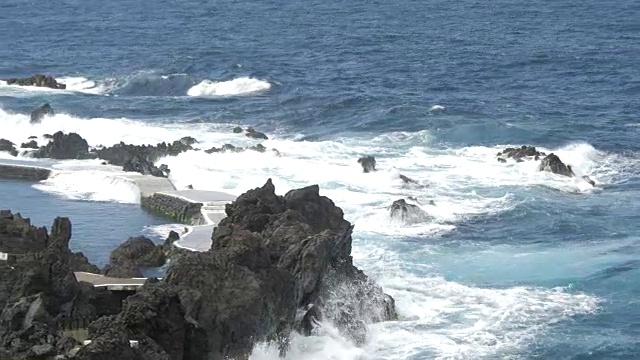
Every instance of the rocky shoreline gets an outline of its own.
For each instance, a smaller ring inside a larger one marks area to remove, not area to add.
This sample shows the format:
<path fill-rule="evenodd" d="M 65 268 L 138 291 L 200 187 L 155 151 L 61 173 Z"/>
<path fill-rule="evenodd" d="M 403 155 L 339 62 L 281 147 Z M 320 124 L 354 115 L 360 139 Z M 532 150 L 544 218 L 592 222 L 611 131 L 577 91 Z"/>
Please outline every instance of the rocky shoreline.
<path fill-rule="evenodd" d="M 169 255 L 173 258 L 163 280 L 150 279 L 134 294 L 116 294 L 76 280 L 73 271 L 102 272 L 83 256 L 70 251 L 71 224 L 68 218 L 56 218 L 50 230 L 33 226 L 18 214 L 4 211 L 0 217 L 0 252 L 12 254 L 9 260 L 0 260 L 0 358 L 23 359 L 206 359 L 245 358 L 257 343 L 268 341 L 278 345 L 283 354 L 287 352 L 289 336 L 295 331 L 310 336 L 322 322 L 330 322 L 355 343 L 362 344 L 368 340 L 367 323 L 397 319 L 394 300 L 352 263 L 351 250 L 353 225 L 344 219 L 343 212 L 328 198 L 320 196 L 318 185 L 292 190 L 283 196 L 276 195 L 273 183 L 269 179 L 264 186 L 247 191 L 226 207 L 226 216 L 213 231 L 211 250 L 204 252 L 179 251 L 173 253 L 166 251 L 177 237 L 174 233 L 164 245 L 158 246 L 143 238 L 131 238 L 115 250 L 104 273 L 121 271 L 128 276 L 132 268 L 161 265 Z M 70 318 L 86 319 L 90 344 L 84 346 L 72 338 L 64 337 L 59 324 Z M 133 348 L 129 340 L 137 340 Z"/>

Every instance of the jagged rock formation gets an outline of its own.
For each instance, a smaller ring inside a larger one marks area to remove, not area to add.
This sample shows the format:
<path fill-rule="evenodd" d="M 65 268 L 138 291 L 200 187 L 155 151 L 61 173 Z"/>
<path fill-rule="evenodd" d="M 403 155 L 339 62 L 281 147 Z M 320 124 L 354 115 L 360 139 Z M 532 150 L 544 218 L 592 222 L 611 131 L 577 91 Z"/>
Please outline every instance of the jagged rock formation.
<path fill-rule="evenodd" d="M 77 343 L 71 339 L 62 338 L 56 329 L 59 321 L 66 318 L 92 318 L 105 314 L 104 309 L 120 311 L 119 299 L 112 298 L 110 294 L 94 289 L 91 285 L 77 282 L 73 270 L 86 270 L 90 265 L 81 253 L 74 254 L 69 250 L 68 245 L 71 235 L 71 224 L 67 218 L 55 218 L 50 235 L 45 228 L 38 228 L 31 225 L 29 220 L 8 211 L 0 211 L 0 251 L 9 254 L 8 260 L 0 260 L 0 359 L 46 359 L 69 352 Z M 102 303 L 101 310 L 95 306 Z"/>
<path fill-rule="evenodd" d="M 539 171 L 546 171 L 562 175 L 569 177 L 574 177 L 575 175 L 570 165 L 565 165 L 556 154 L 551 153 L 543 159 L 538 167 Z"/>
<path fill-rule="evenodd" d="M 37 74 L 30 77 L 24 78 L 10 78 L 5 80 L 8 85 L 31 86 L 42 87 L 46 87 L 54 89 L 66 89 L 66 85 L 62 83 L 58 83 L 54 77 L 45 75 Z"/>
<path fill-rule="evenodd" d="M 245 151 L 249 150 L 258 152 L 263 153 L 267 151 L 267 148 L 261 144 L 256 145 L 244 148 L 245 147 L 237 147 L 231 144 L 224 144 L 221 148 L 213 147 L 204 151 L 209 154 L 213 153 L 226 152 L 231 152 L 236 153 Z M 279 151 L 274 148 L 270 150 L 279 155 L 280 155 Z"/>
<path fill-rule="evenodd" d="M 538 151 L 535 147 L 523 145 L 522 147 L 518 148 L 507 148 L 497 154 L 499 161 L 504 162 L 509 158 L 513 159 L 519 162 L 524 161 L 523 159 L 532 158 L 538 161 L 540 157 L 544 157 L 546 154 L 543 152 Z"/>
<path fill-rule="evenodd" d="M 51 141 L 46 145 L 41 147 L 33 153 L 33 157 L 40 158 L 65 159 L 91 159 L 96 157 L 95 155 L 89 153 L 89 147 L 87 141 L 79 135 L 75 133 L 64 134 L 63 132 L 59 131 L 54 134 Z"/>
<path fill-rule="evenodd" d="M 40 123 L 44 116 L 48 115 L 53 116 L 54 112 L 49 103 L 45 103 L 45 104 L 40 106 L 32 111 L 30 115 L 30 122 L 31 124 L 35 124 Z"/>

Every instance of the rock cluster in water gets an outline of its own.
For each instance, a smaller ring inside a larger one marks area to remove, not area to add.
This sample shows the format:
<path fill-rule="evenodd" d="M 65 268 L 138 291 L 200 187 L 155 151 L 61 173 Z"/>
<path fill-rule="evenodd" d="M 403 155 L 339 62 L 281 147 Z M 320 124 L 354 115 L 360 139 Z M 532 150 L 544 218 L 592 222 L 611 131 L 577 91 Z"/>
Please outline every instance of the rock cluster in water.
<path fill-rule="evenodd" d="M 507 148 L 496 155 L 499 162 L 506 163 L 506 159 L 510 158 L 522 163 L 525 160 L 529 160 L 540 161 L 538 168 L 539 171 L 545 171 L 569 177 L 574 177 L 576 176 L 570 165 L 564 164 L 558 156 L 552 153 L 548 154 L 538 151 L 535 147 L 523 145 L 521 148 Z M 595 186 L 595 182 L 587 176 L 585 175 L 581 178 L 593 186 Z"/>
<path fill-rule="evenodd" d="M 66 89 L 66 85 L 62 83 L 58 83 L 54 77 L 45 75 L 37 74 L 30 77 L 24 78 L 11 78 L 3 80 L 9 85 L 30 86 L 42 87 L 46 87 L 54 89 Z"/>

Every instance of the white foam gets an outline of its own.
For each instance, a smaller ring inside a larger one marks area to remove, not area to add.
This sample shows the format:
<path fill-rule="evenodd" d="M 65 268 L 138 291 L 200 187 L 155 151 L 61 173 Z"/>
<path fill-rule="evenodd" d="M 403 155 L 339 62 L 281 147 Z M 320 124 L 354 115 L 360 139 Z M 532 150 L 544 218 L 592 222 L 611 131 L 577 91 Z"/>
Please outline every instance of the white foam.
<path fill-rule="evenodd" d="M 65 84 L 67 91 L 72 91 L 90 94 L 104 94 L 108 92 L 108 88 L 103 84 L 97 82 L 84 77 L 63 77 L 55 79 L 57 82 Z"/>
<path fill-rule="evenodd" d="M 374 345 L 378 352 L 388 353 L 388 358 L 399 358 L 398 353 L 408 357 L 429 353 L 436 359 L 463 358 L 467 359 L 482 358 L 498 358 L 532 342 L 537 334 L 550 325 L 576 315 L 597 311 L 599 300 L 595 297 L 584 294 L 572 294 L 561 288 L 550 289 L 527 287 L 514 287 L 502 289 L 481 288 L 466 286 L 437 277 L 417 277 L 395 270 L 393 277 L 380 280 L 395 299 L 402 318 L 399 322 L 390 322 L 372 327 Z"/>
<path fill-rule="evenodd" d="M 253 78 L 246 77 L 242 77 L 227 81 L 216 82 L 206 79 L 189 89 L 187 93 L 188 96 L 213 97 L 234 96 L 251 94 L 268 90 L 272 87 L 269 82 Z"/>
<path fill-rule="evenodd" d="M 437 105 L 434 105 L 428 110 L 432 112 L 440 111 L 444 111 L 446 109 L 445 106 L 436 104 Z"/>
<path fill-rule="evenodd" d="M 140 202 L 140 190 L 134 183 L 127 179 L 110 172 L 85 170 L 77 170 L 69 172 L 54 172 L 48 179 L 32 186 L 36 189 L 68 199 L 75 200 L 128 203 L 136 204 Z"/>

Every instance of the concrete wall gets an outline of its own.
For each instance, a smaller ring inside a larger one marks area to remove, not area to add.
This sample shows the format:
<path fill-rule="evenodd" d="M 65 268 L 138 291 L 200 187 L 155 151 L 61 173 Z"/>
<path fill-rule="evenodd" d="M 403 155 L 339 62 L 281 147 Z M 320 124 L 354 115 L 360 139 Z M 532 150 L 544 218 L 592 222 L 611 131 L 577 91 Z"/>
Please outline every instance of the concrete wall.
<path fill-rule="evenodd" d="M 6 165 L 0 164 L 0 178 L 11 179 L 25 180 L 34 181 L 39 181 L 44 180 L 48 178 L 51 172 L 51 170 L 43 168 L 22 166 L 12 165 Z"/>
<path fill-rule="evenodd" d="M 148 211 L 168 218 L 179 223 L 191 225 L 200 225 L 206 223 L 201 213 L 202 203 L 194 203 L 174 196 L 156 193 L 154 195 L 141 198 L 141 204 L 142 208 Z"/>

